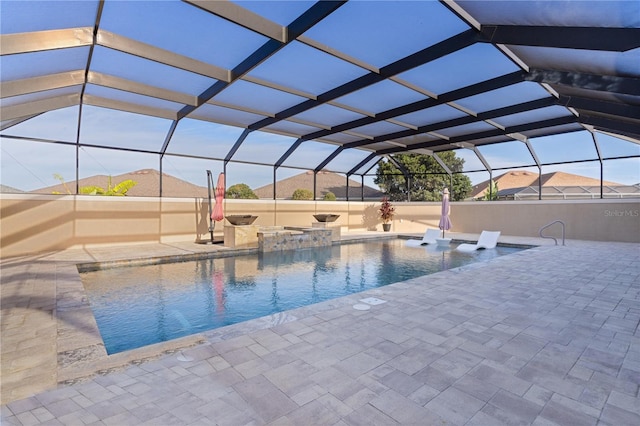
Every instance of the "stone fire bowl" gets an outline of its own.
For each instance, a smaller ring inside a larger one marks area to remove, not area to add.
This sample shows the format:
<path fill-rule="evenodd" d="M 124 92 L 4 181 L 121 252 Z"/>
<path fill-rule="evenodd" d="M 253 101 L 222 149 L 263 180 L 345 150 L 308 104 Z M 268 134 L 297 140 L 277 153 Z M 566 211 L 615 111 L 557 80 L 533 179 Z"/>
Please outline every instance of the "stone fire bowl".
<path fill-rule="evenodd" d="M 341 215 L 331 214 L 313 214 L 314 218 L 319 222 L 335 222 L 340 216 Z"/>
<path fill-rule="evenodd" d="M 228 215 L 224 217 L 231 223 L 231 224 L 236 226 L 241 225 L 250 225 L 256 220 L 258 216 L 246 215 Z"/>

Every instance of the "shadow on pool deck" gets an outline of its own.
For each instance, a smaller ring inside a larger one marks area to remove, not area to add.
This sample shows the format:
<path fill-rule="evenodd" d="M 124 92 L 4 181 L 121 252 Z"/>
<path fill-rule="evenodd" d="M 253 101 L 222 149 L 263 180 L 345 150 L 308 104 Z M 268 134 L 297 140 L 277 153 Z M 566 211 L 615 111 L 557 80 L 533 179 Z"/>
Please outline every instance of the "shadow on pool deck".
<path fill-rule="evenodd" d="M 224 248 L 183 243 L 73 250 L 51 254 L 2 260 L 2 421 L 3 425 L 57 421 L 64 424 L 97 422 L 128 424 L 254 423 L 303 424 L 396 424 L 491 424 L 502 423 L 612 424 L 640 424 L 638 389 L 640 382 L 640 244 L 568 241 L 566 247 L 532 238 L 501 237 L 500 242 L 544 245 L 481 264 L 422 277 L 271 316 L 107 357 L 76 269 L 75 263 L 177 255 Z M 387 301 L 366 311 L 354 310 L 352 306 L 367 296 Z M 453 235 L 458 239 L 473 240 L 474 235 Z"/>

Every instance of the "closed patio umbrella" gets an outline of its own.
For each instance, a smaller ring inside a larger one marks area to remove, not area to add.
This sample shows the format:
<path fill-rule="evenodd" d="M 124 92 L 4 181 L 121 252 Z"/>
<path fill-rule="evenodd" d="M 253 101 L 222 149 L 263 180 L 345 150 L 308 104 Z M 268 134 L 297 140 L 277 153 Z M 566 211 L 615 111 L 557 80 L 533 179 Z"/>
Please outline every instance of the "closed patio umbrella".
<path fill-rule="evenodd" d="M 442 231 L 442 238 L 444 238 L 445 230 L 448 230 L 453 226 L 449 217 L 450 212 L 449 195 L 449 191 L 447 187 L 443 191 L 443 195 L 442 202 L 440 222 L 439 223 L 439 227 Z"/>
<path fill-rule="evenodd" d="M 223 171 L 219 175 L 217 183 L 215 190 L 215 205 L 212 214 L 212 221 L 220 221 L 224 219 L 223 203 L 225 192 L 225 177 Z"/>
<path fill-rule="evenodd" d="M 212 210 L 210 206 L 210 225 L 209 229 L 211 237 L 211 243 L 213 243 L 213 234 L 215 226 L 215 222 L 224 220 L 224 214 L 223 203 L 225 192 L 225 179 L 224 174 L 222 171 L 219 175 L 217 183 L 214 192 L 215 205 Z M 211 183 L 211 172 L 207 171 L 209 175 L 209 179 Z M 209 198 L 211 198 L 211 194 L 209 194 Z"/>

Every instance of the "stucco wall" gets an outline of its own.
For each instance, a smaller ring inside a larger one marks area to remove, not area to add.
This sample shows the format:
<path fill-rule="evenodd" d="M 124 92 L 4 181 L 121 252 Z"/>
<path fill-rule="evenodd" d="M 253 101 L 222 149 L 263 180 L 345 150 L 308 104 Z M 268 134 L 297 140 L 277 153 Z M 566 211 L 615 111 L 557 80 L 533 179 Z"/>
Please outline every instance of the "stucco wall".
<path fill-rule="evenodd" d="M 206 200 L 196 199 L 35 195 L 19 194 L 0 194 L 0 254 L 4 257 L 64 248 L 134 243 L 186 241 L 209 238 L 208 227 L 208 209 Z M 617 200 L 485 202 L 466 202 L 452 203 L 451 214 L 454 232 L 478 233 L 484 229 L 499 230 L 505 235 L 536 236 L 542 226 L 554 220 L 564 220 L 568 239 L 640 242 L 640 200 Z M 344 231 L 381 230 L 381 224 L 377 217 L 378 202 L 349 202 L 270 200 L 225 200 L 225 214 L 251 214 L 259 216 L 255 224 L 267 226 L 311 226 L 314 213 L 332 213 L 341 215 L 337 222 Z M 421 233 L 428 227 L 438 227 L 440 203 L 396 203 L 396 214 L 392 226 L 394 232 Z M 215 235 L 222 238 L 224 224 L 217 222 Z"/>
<path fill-rule="evenodd" d="M 640 242 L 640 202 L 636 200 L 617 201 L 601 200 L 582 200 L 578 201 L 537 201 L 500 203 L 490 202 L 460 203 L 452 212 L 452 220 L 464 226 L 461 232 L 480 233 L 483 229 L 492 230 L 499 230 L 506 235 L 538 236 L 541 227 L 555 220 L 562 220 L 566 225 L 566 238 L 571 239 L 606 241 Z M 554 225 L 545 234 L 560 236 L 560 225 Z"/>

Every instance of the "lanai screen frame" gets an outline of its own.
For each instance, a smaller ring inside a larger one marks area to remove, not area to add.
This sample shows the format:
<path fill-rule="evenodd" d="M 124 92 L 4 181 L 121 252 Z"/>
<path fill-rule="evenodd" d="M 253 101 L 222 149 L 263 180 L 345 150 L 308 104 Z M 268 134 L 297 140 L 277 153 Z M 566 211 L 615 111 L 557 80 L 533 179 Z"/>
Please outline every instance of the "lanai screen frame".
<path fill-rule="evenodd" d="M 599 161 L 602 181 L 603 158 L 595 135 L 601 131 L 640 145 L 639 70 L 627 67 L 619 69 L 596 69 L 589 60 L 572 64 L 558 58 L 557 51 L 580 52 L 592 56 L 600 54 L 622 58 L 623 62 L 636 57 L 640 47 L 640 18 L 632 18 L 637 5 L 631 2 L 605 2 L 606 9 L 598 10 L 603 5 L 559 1 L 552 4 L 557 13 L 539 14 L 539 2 L 507 2 L 498 7 L 495 2 L 441 1 L 427 7 L 437 8 L 456 29 L 440 30 L 449 36 L 381 66 L 335 48 L 309 36 L 327 20 L 332 20 L 348 7 L 357 8 L 357 2 L 328 1 L 314 3 L 283 24 L 233 2 L 184 1 L 191 10 L 230 23 L 236 31 L 242 30 L 264 38 L 264 42 L 234 66 L 226 68 L 141 42 L 102 28 L 103 11 L 114 4 L 109 0 L 98 0 L 92 26 L 25 32 L 2 32 L 2 57 L 40 52 L 56 52 L 84 45 L 90 50 L 84 70 L 17 79 L 2 79 L 1 138 L 72 145 L 76 147 L 76 194 L 79 180 L 78 153 L 80 147 L 105 148 L 80 141 L 83 105 L 91 105 L 169 119 L 171 124 L 160 149 L 156 151 L 117 147 L 107 148 L 133 152 L 142 152 L 159 156 L 161 197 L 163 158 L 167 155 L 222 161 L 224 172 L 230 162 L 273 166 L 275 198 L 276 172 L 305 140 L 325 142 L 337 146 L 331 154 L 308 169 L 316 174 L 346 149 L 364 149 L 371 153 L 360 163 L 348 170 L 335 171 L 349 177 L 355 175 L 364 179 L 379 160 L 404 152 L 428 154 L 439 160 L 437 152 L 463 148 L 473 149 L 491 177 L 494 170 L 477 150 L 478 146 L 517 140 L 524 143 L 531 154 L 533 166 L 539 169 L 550 164 L 541 163 L 529 142 L 530 138 L 586 130 L 592 134 L 598 157 L 588 161 Z M 292 44 L 304 46 L 362 71 L 362 75 L 317 94 L 255 77 L 252 72 Z M 244 125 L 242 134 L 224 156 L 212 157 L 167 153 L 173 135 L 181 120 L 188 117 L 230 125 L 238 124 L 199 116 L 197 111 L 207 104 L 265 117 Z M 412 82 L 411 73 L 450 55 L 479 44 L 492 45 L 516 70 L 436 94 Z M 92 56 L 97 47 L 110 49 L 208 77 L 214 82 L 194 96 L 96 72 L 92 67 Z M 9 133 L 12 127 L 50 110 L 79 105 L 77 138 L 75 142 L 30 138 Z M 292 106 L 269 113 L 218 101 L 217 96 L 241 81 L 302 99 Z M 273 164 L 233 159 L 248 134 L 257 131 L 265 131 L 297 138 L 288 150 Z M 421 99 L 374 111 L 347 104 L 340 100 L 373 87 L 380 82 L 419 94 Z M 477 112 L 464 106 L 465 100 L 533 82 L 547 95 Z M 295 117 L 321 105 L 329 105 L 358 114 L 358 118 L 328 126 Z M 158 99 L 159 107 L 124 102 L 117 99 L 101 98 L 85 93 L 92 84 Z M 400 118 L 445 105 L 464 115 L 424 124 L 407 122 Z M 496 123 L 500 118 L 560 106 L 565 112 L 555 117 L 507 126 Z M 76 86 L 79 80 L 81 89 L 77 95 L 46 97 L 54 89 Z M 288 133 L 277 128 L 278 123 L 318 129 L 304 134 Z M 490 125 L 490 130 L 456 133 L 456 129 L 480 123 Z M 382 125 L 402 128 L 393 132 L 367 134 L 365 129 Z M 341 143 L 330 139 L 336 135 L 357 136 L 357 140 Z M 173 111 L 163 109 L 162 102 L 183 105 Z M 35 93 L 44 95 L 41 100 L 20 102 Z M 617 158 L 640 158 L 636 154 Z"/>

